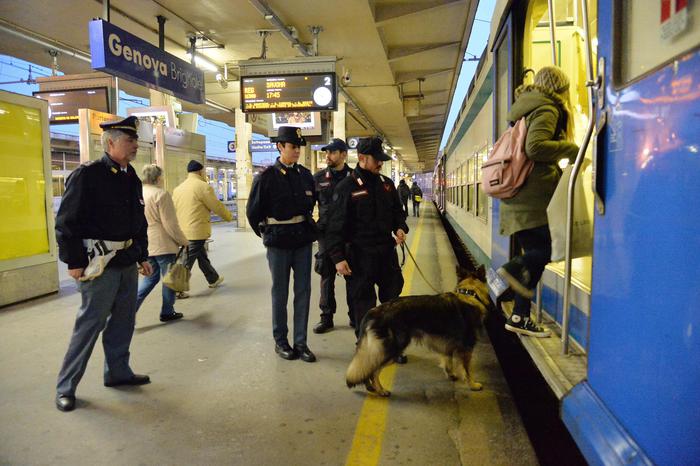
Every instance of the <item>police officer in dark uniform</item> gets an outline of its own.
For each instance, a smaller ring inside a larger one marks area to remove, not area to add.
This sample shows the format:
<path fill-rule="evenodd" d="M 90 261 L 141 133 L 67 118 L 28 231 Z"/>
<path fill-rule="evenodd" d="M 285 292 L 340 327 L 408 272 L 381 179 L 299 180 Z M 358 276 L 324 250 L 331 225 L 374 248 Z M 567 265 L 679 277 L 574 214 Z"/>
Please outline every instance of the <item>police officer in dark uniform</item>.
<path fill-rule="evenodd" d="M 339 182 L 351 174 L 351 170 L 346 163 L 348 146 L 342 139 L 334 138 L 330 143 L 321 149 L 326 152 L 327 168 L 319 171 L 314 175 L 316 198 L 319 208 L 319 218 L 318 227 L 320 235 L 318 252 L 316 256 L 315 271 L 321 275 L 320 288 L 320 297 L 319 306 L 321 310 L 320 322 L 313 329 L 314 333 L 324 333 L 333 328 L 333 316 L 336 310 L 336 303 L 334 285 L 336 273 L 335 265 L 328 255 L 326 243 L 323 236 L 328 217 L 334 189 Z M 349 308 L 350 323 L 354 328 L 354 316 Z M 348 292 L 346 299 L 349 307 L 351 302 Z"/>
<path fill-rule="evenodd" d="M 134 160 L 138 149 L 137 118 L 133 116 L 123 120 L 100 124 L 104 131 L 102 141 L 105 153 L 100 160 L 81 165 L 67 179 L 65 192 L 56 219 L 56 233 L 60 259 L 68 265 L 68 274 L 77 280 L 82 299 L 69 346 L 58 377 L 56 405 L 61 412 L 75 409 L 75 390 L 83 375 L 99 333 L 103 330 L 102 339 L 105 354 L 104 385 L 109 387 L 121 385 L 142 385 L 150 382 L 149 376 L 134 374 L 129 365 L 129 348 L 134 330 L 138 281 L 137 262 L 143 275 L 150 275 L 152 270 L 147 258 L 147 222 L 145 216 L 141 182 L 130 162 Z"/>
<path fill-rule="evenodd" d="M 316 358 L 307 345 L 307 332 L 311 287 L 311 269 L 312 245 L 317 235 L 312 215 L 314 204 L 314 181 L 310 171 L 297 163 L 300 153 L 300 146 L 307 145 L 298 127 L 280 126 L 277 137 L 271 139 L 276 145 L 280 154 L 275 163 L 256 177 L 253 183 L 247 205 L 247 218 L 254 232 L 263 238 L 263 243 L 267 248 L 267 258 L 272 277 L 272 313 L 273 335 L 276 344 L 275 351 L 281 358 L 289 360 L 299 358 L 306 362 L 314 362 Z M 290 270 L 294 270 L 294 349 L 288 344 L 287 309 Z"/>
<path fill-rule="evenodd" d="M 338 272 L 346 277 L 357 325 L 355 331 L 358 336 L 362 320 L 368 310 L 375 306 L 377 297 L 375 290 L 376 284 L 380 302 L 385 302 L 400 295 L 404 283 L 395 246 L 404 242 L 408 229 L 406 217 L 393 182 L 388 178 L 379 174 L 383 162 L 391 159 L 382 149 L 382 140 L 376 137 L 360 139 L 357 147 L 359 163 L 351 175 L 340 182 L 334 191 L 334 199 L 325 235 L 330 255 Z"/>

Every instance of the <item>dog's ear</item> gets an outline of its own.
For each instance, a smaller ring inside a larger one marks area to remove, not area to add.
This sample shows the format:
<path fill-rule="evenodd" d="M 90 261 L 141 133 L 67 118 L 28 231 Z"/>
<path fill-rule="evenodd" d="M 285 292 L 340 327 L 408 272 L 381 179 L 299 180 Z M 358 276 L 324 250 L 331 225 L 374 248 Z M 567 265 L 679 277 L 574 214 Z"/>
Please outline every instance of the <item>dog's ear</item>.
<path fill-rule="evenodd" d="M 484 265 L 482 264 L 477 268 L 475 272 L 477 277 L 478 278 L 482 281 L 485 282 L 486 280 L 486 274 Z"/>
<path fill-rule="evenodd" d="M 461 281 L 471 275 L 471 272 L 465 268 L 457 264 L 456 269 L 456 274 L 458 278 L 458 281 Z"/>

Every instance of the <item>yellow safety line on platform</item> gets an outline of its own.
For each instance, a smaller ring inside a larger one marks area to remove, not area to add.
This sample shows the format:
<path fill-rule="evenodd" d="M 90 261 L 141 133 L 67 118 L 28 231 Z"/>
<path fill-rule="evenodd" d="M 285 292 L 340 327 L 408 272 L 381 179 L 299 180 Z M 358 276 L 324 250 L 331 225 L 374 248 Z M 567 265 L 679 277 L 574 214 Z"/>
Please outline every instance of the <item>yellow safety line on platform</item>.
<path fill-rule="evenodd" d="M 353 438 L 351 449 L 346 462 L 346 466 L 376 466 L 379 462 L 390 399 L 367 394 L 356 427 L 355 434 Z M 411 261 L 406 261 L 403 273 L 406 286 L 402 295 L 411 295 L 413 284 L 413 273 L 416 265 Z M 393 364 L 383 370 L 381 374 L 381 383 L 389 392 L 392 388 L 397 365 Z M 414 250 L 419 243 L 422 229 L 423 217 L 421 217 L 410 242 L 410 248 Z"/>

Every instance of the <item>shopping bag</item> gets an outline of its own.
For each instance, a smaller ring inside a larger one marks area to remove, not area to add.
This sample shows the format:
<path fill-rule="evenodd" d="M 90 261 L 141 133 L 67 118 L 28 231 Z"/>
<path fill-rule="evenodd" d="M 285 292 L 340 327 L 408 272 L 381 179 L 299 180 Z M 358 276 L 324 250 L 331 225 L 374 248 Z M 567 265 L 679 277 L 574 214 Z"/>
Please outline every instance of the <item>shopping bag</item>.
<path fill-rule="evenodd" d="M 567 195 L 568 186 L 571 176 L 572 166 L 568 166 L 564 170 L 553 196 L 547 208 L 547 215 L 552 242 L 552 250 L 551 261 L 555 262 L 564 260 L 565 254 Z M 593 225 L 585 195 L 582 176 L 578 176 L 575 186 L 572 233 L 572 258 L 592 255 Z"/>
<path fill-rule="evenodd" d="M 185 265 L 187 254 L 185 247 L 181 247 L 174 262 L 170 265 L 166 274 L 163 278 L 163 284 L 169 288 L 177 292 L 181 292 L 188 291 L 189 289 L 190 270 Z"/>

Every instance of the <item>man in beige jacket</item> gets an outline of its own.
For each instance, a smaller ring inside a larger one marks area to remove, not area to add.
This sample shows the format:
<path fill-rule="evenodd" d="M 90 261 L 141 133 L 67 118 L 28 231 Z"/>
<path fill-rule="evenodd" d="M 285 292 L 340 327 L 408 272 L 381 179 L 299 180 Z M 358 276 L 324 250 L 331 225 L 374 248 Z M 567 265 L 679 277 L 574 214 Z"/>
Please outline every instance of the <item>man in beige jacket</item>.
<path fill-rule="evenodd" d="M 212 187 L 207 183 L 202 164 L 195 160 L 191 160 L 187 167 L 188 175 L 187 179 L 174 189 L 173 196 L 178 222 L 182 230 L 189 241 L 187 267 L 191 270 L 196 259 L 211 289 L 217 287 L 223 282 L 223 277 L 218 274 L 209 261 L 204 242 L 211 236 L 210 212 L 214 212 L 226 221 L 232 221 L 232 214 L 222 202 L 218 200 Z"/>

